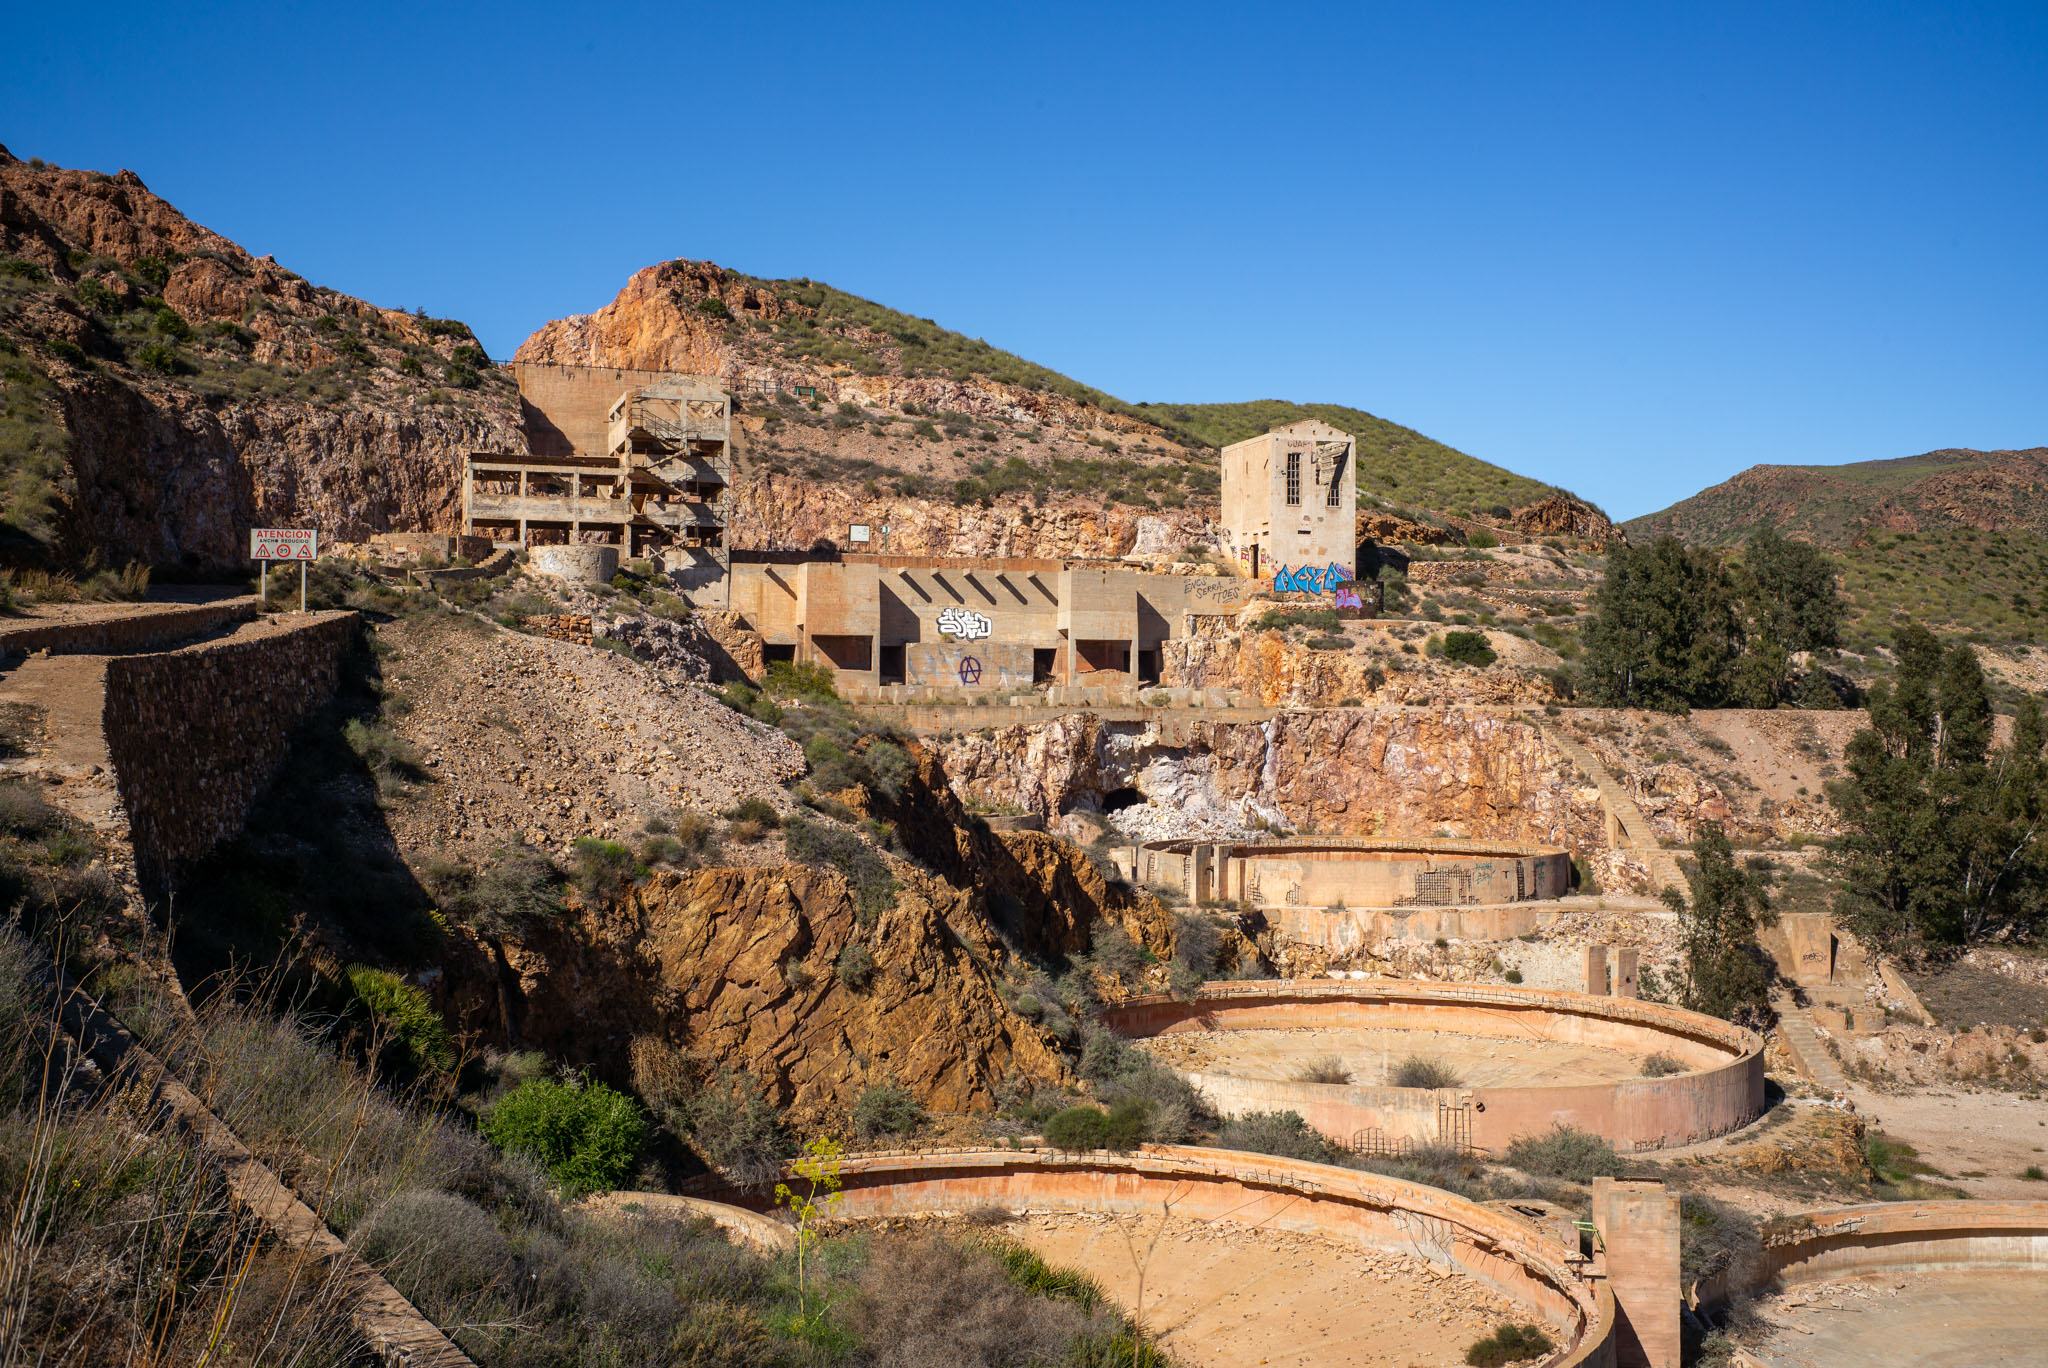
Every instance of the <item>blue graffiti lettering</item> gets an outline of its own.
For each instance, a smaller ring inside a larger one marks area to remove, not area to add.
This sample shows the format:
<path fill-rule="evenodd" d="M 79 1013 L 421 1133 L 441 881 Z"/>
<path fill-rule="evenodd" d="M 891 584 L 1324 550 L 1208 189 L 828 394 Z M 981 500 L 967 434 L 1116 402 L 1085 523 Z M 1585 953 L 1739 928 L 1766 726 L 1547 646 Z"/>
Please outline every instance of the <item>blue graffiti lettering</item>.
<path fill-rule="evenodd" d="M 1355 579 L 1351 572 L 1338 565 L 1331 564 L 1323 568 L 1307 566 L 1291 569 L 1284 565 L 1275 568 L 1274 587 L 1276 592 L 1299 592 L 1319 594 L 1336 591 L 1338 586 Z"/>

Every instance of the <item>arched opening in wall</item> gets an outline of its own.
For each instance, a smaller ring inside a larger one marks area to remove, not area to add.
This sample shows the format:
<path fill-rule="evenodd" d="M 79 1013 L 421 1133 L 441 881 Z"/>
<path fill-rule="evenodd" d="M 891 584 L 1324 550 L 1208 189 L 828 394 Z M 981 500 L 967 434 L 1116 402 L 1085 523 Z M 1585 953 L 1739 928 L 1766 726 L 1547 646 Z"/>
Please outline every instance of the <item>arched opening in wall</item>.
<path fill-rule="evenodd" d="M 1108 791 L 1103 796 L 1101 807 L 1102 812 L 1107 814 L 1142 804 L 1147 800 L 1141 791 L 1134 787 L 1125 787 Z"/>

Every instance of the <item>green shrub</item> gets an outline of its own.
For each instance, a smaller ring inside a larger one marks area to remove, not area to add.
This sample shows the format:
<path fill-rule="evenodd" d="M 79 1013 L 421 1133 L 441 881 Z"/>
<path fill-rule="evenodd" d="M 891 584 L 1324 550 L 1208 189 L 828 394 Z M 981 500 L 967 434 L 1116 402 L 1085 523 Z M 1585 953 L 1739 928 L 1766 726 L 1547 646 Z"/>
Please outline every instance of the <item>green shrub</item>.
<path fill-rule="evenodd" d="M 1550 1337 L 1535 1325 L 1502 1324 L 1490 1335 L 1475 1342 L 1466 1352 L 1465 1363 L 1473 1368 L 1500 1368 L 1504 1365 L 1524 1360 L 1539 1359 L 1551 1353 L 1555 1345 Z"/>
<path fill-rule="evenodd" d="M 1353 1073 L 1338 1056 L 1331 1055 L 1309 1060 L 1293 1072 L 1292 1081 L 1326 1085 L 1349 1085 L 1353 1080 Z"/>
<path fill-rule="evenodd" d="M 456 1304 L 511 1287 L 518 1267 L 512 1247 L 489 1214 L 460 1196 L 436 1190 L 412 1188 L 400 1191 L 372 1210 L 350 1234 L 350 1243 L 360 1255 L 407 1289 L 409 1296 L 428 1304 Z"/>
<path fill-rule="evenodd" d="M 604 902 L 615 900 L 641 873 L 633 852 L 620 843 L 593 837 L 582 837 L 575 840 L 571 881 L 586 900 Z"/>
<path fill-rule="evenodd" d="M 926 1120 L 925 1110 L 908 1090 L 894 1084 L 879 1084 L 864 1089 L 858 1096 L 852 1109 L 851 1120 L 854 1131 L 861 1139 L 871 1141 L 887 1136 L 913 1134 Z"/>
<path fill-rule="evenodd" d="M 141 366 L 166 376 L 177 375 L 190 368 L 174 347 L 164 342 L 150 342 L 136 352 L 136 360 Z M 52 351 L 58 349 L 53 342 Z"/>
<path fill-rule="evenodd" d="M 766 829 L 779 828 L 782 820 L 771 803 L 761 797 L 747 797 L 721 815 L 731 821 L 751 821 Z"/>
<path fill-rule="evenodd" d="M 809 702 L 827 702 L 838 701 L 832 670 L 825 666 L 809 662 L 775 661 L 769 663 L 764 671 L 763 690 L 769 694 L 780 699 L 797 699 Z"/>
<path fill-rule="evenodd" d="M 413 1073 L 431 1069 L 446 1073 L 457 1063 L 446 1025 L 421 988 L 405 982 L 396 974 L 357 963 L 346 968 L 346 978 L 357 999 L 389 1039 L 388 1053 L 395 1050 Z"/>
<path fill-rule="evenodd" d="M 481 1125 L 484 1136 L 503 1151 L 530 1156 L 566 1191 L 576 1194 L 614 1189 L 627 1177 L 646 1139 L 647 1121 L 637 1102 L 599 1082 L 577 1083 L 539 1077 L 523 1083 L 488 1110 Z"/>
<path fill-rule="evenodd" d="M 896 903 L 897 882 L 880 855 L 850 831 L 830 823 L 809 821 L 793 815 L 783 824 L 785 848 L 790 860 L 820 869 L 837 869 L 847 881 L 860 921 L 871 923 Z"/>
<path fill-rule="evenodd" d="M 1390 1081 L 1391 1086 L 1407 1088 L 1441 1089 L 1462 1087 L 1462 1080 L 1453 1068 L 1441 1061 L 1418 1055 L 1410 1055 L 1397 1066 Z"/>
<path fill-rule="evenodd" d="M 452 361 L 443 368 L 443 381 L 449 386 L 460 389 L 474 389 L 479 383 L 479 377 L 476 371 L 468 365 Z"/>
<path fill-rule="evenodd" d="M 706 297 L 694 306 L 696 311 L 712 318 L 722 321 L 730 321 L 733 316 L 729 308 L 722 299 L 715 297 Z"/>
<path fill-rule="evenodd" d="M 74 288 L 74 292 L 80 303 L 94 312 L 108 314 L 117 312 L 119 299 L 113 291 L 97 280 L 86 278 L 78 281 Z"/>
<path fill-rule="evenodd" d="M 47 274 L 40 265 L 19 257 L 0 257 L 0 276 L 4 276 L 40 284 L 47 279 Z"/>
<path fill-rule="evenodd" d="M 767 1100 L 753 1079 L 732 1073 L 724 1073 L 679 1104 L 667 1115 L 671 1125 L 683 1136 L 702 1159 L 729 1180 L 742 1187 L 757 1189 L 772 1185 L 780 1174 L 782 1161 L 795 1151 L 780 1114 Z"/>
<path fill-rule="evenodd" d="M 189 323 L 174 309 L 164 305 L 156 311 L 152 320 L 152 328 L 156 332 L 175 341 L 184 341 L 192 335 Z"/>
<path fill-rule="evenodd" d="M 1655 1078 L 1677 1075 L 1684 1072 L 1684 1066 L 1669 1055 L 1662 1052 L 1655 1052 L 1645 1058 L 1642 1063 L 1640 1072 L 1642 1077 Z"/>
<path fill-rule="evenodd" d="M 1108 1114 L 1100 1108 L 1086 1105 L 1067 1108 L 1050 1117 L 1044 1125 L 1044 1140 L 1050 1147 L 1066 1152 L 1079 1152 L 1105 1148 L 1108 1129 Z"/>
<path fill-rule="evenodd" d="M 1490 646 L 1484 634 L 1470 631 L 1451 631 L 1443 637 L 1442 656 L 1458 663 L 1480 667 L 1496 662 L 1497 656 Z"/>
<path fill-rule="evenodd" d="M 1494 534 L 1482 529 L 1477 529 L 1468 534 L 1467 541 L 1468 546 L 1475 549 L 1491 549 L 1499 546 L 1499 540 Z"/>
<path fill-rule="evenodd" d="M 518 936 L 558 917 L 562 910 L 554 868 L 544 855 L 521 842 L 500 846 L 480 869 L 461 862 L 435 862 L 427 866 L 422 878 L 445 914 L 491 938 Z"/>
<path fill-rule="evenodd" d="M 1543 1135 L 1519 1137 L 1511 1141 L 1507 1155 L 1509 1164 L 1530 1173 L 1588 1185 L 1596 1176 L 1620 1177 L 1627 1168 L 1611 1144 L 1599 1136 L 1559 1123 Z"/>
<path fill-rule="evenodd" d="M 1296 1111 L 1246 1113 L 1226 1120 L 1218 1132 L 1215 1144 L 1221 1148 L 1273 1155 L 1318 1163 L 1334 1163 L 1338 1157 L 1335 1148 Z"/>
<path fill-rule="evenodd" d="M 835 972 L 839 981 L 851 991 L 864 991 L 872 981 L 876 968 L 872 953 L 863 945 L 858 942 L 851 942 L 843 949 L 836 961 Z"/>
<path fill-rule="evenodd" d="M 1509 985 L 1520 985 L 1524 980 L 1523 972 L 1517 967 L 1511 966 L 1504 971 L 1503 978 Z"/>

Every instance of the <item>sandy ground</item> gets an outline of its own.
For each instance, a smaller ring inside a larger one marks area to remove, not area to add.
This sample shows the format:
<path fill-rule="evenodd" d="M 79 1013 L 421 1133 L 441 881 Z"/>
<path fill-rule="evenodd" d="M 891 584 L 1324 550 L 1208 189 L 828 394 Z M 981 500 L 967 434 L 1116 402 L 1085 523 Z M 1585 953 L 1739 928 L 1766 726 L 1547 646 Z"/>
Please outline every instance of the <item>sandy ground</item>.
<path fill-rule="evenodd" d="M 1776 1328 L 1750 1351 L 1771 1368 L 1975 1368 L 2048 1363 L 2048 1300 L 2039 1274 L 1973 1271 L 1965 1273 L 1935 1273 L 1801 1285 L 1759 1301 L 1756 1308 Z"/>
<path fill-rule="evenodd" d="M 1125 1310 L 1136 1308 L 1143 1269 L 1143 1321 L 1175 1358 L 1198 1368 L 1396 1368 L 1461 1364 L 1468 1346 L 1506 1320 L 1524 1324 L 1532 1318 L 1519 1304 L 1457 1274 L 1441 1272 L 1424 1260 L 1255 1226 L 1158 1216 L 1068 1213 L 1027 1215 L 1017 1217 L 1006 1229 L 1056 1266 L 1082 1271 L 1098 1280 Z"/>
<path fill-rule="evenodd" d="M 1916 1147 L 1919 1158 L 1974 1197 L 2002 1200 L 2048 1200 L 2048 1182 L 2023 1179 L 2019 1175 L 2031 1165 L 2048 1171 L 2048 1101 L 2000 1092 L 1919 1091 L 1900 1094 L 1879 1093 L 1854 1085 L 1850 1096 L 1872 1127 Z M 2040 1362 L 2048 1363 L 2048 1345 L 2044 1345 Z"/>
<path fill-rule="evenodd" d="M 1390 1072 L 1412 1054 L 1447 1063 L 1467 1087 L 1566 1085 L 1616 1081 L 1641 1075 L 1641 1058 L 1617 1050 L 1545 1040 L 1489 1038 L 1426 1030 L 1292 1028 L 1172 1034 L 1138 1042 L 1141 1047 L 1175 1068 L 1253 1079 L 1288 1081 L 1309 1062 L 1334 1055 L 1351 1071 L 1353 1086 L 1388 1086 Z"/>

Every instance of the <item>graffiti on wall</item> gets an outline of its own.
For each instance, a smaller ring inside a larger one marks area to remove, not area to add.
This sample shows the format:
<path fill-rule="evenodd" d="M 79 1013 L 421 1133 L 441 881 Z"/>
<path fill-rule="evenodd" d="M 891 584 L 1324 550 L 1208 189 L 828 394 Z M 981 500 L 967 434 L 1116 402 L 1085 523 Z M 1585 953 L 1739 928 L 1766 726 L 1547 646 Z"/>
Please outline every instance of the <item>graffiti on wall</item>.
<path fill-rule="evenodd" d="M 988 638 L 992 635 L 993 625 L 989 617 L 969 609 L 948 607 L 940 611 L 937 618 L 937 628 L 940 633 L 962 640 L 979 640 Z"/>
<path fill-rule="evenodd" d="M 977 685 L 982 679 L 983 668 L 979 659 L 973 656 L 968 656 L 961 659 L 957 667 L 958 678 L 963 686 Z"/>
<path fill-rule="evenodd" d="M 1307 566 L 1292 569 L 1283 565 L 1275 568 L 1274 587 L 1276 592 L 1305 592 L 1321 594 L 1338 590 L 1339 586 L 1353 580 L 1354 576 L 1342 567 L 1332 564 L 1322 568 Z"/>

